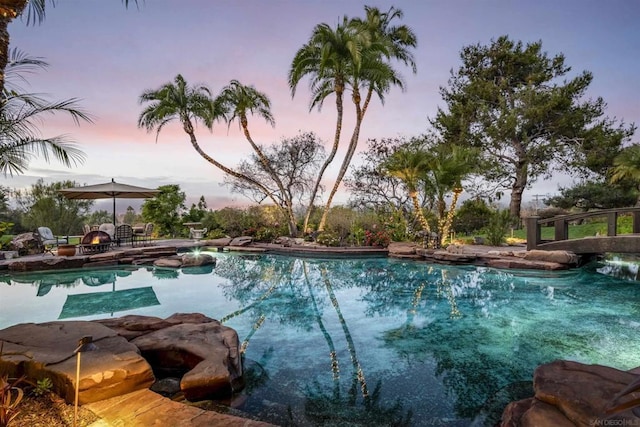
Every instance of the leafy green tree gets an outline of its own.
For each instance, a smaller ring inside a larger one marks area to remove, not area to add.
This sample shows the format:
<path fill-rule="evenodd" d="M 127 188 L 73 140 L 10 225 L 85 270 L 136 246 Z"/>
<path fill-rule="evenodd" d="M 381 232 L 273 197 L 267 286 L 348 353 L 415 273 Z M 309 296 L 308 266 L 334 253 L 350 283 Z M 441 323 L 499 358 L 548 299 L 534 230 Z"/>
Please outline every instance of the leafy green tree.
<path fill-rule="evenodd" d="M 602 117 L 606 106 L 602 98 L 592 100 L 585 96 L 593 75 L 586 71 L 571 79 L 566 79 L 571 67 L 565 66 L 565 57 L 561 54 L 550 57 L 542 49 L 542 41 L 524 45 L 503 35 L 486 47 L 480 44 L 464 47 L 461 52 L 462 66 L 452 74 L 447 87 L 441 87 L 441 93 L 447 108 L 439 110 L 434 123 L 446 140 L 481 148 L 481 160 L 486 169 L 483 174 L 487 181 L 511 190 L 510 211 L 512 216 L 519 218 L 523 191 L 540 177 L 549 177 L 556 168 L 564 169 L 575 160 L 577 152 L 586 153 L 579 146 L 594 148 L 604 141 L 632 131 L 621 126 L 616 130 L 612 121 Z"/>
<path fill-rule="evenodd" d="M 45 115 L 60 113 L 69 114 L 75 123 L 79 125 L 81 121 L 92 122 L 90 116 L 78 108 L 76 98 L 57 102 L 50 102 L 38 95 L 21 92 L 16 84 L 12 84 L 14 79 L 25 80 L 23 74 L 32 72 L 36 69 L 45 69 L 49 64 L 37 58 L 31 58 L 14 49 L 11 55 L 11 60 L 6 67 L 7 75 L 5 90 L 1 93 L 0 112 L 0 173 L 5 175 L 22 174 L 28 168 L 29 162 L 33 157 L 41 157 L 48 162 L 52 156 L 66 166 L 70 167 L 84 160 L 84 154 L 65 136 L 42 137 L 39 130 Z"/>
<path fill-rule="evenodd" d="M 572 186 L 558 189 L 560 194 L 544 200 L 544 204 L 563 209 L 570 209 L 575 208 L 585 211 L 593 209 L 605 209 L 631 206 L 637 201 L 637 188 L 628 179 L 614 184 L 600 181 L 586 181 Z"/>
<path fill-rule="evenodd" d="M 455 214 L 454 220 L 452 226 L 454 231 L 458 233 L 469 234 L 476 232 L 487 226 L 493 211 L 489 205 L 484 200 L 475 198 L 471 199 L 465 200 Z"/>
<path fill-rule="evenodd" d="M 123 219 L 123 223 L 126 224 L 130 224 L 130 225 L 138 223 L 142 221 L 141 216 L 137 214 L 135 210 L 132 206 L 128 206 L 124 215 Z"/>
<path fill-rule="evenodd" d="M 152 199 L 146 199 L 142 206 L 142 215 L 145 221 L 154 223 L 158 229 L 158 233 L 162 236 L 166 236 L 175 237 L 180 234 L 182 228 L 181 211 L 186 208 L 184 202 L 186 198 L 185 193 L 181 191 L 179 185 L 166 185 L 158 187 L 160 193 Z"/>
<path fill-rule="evenodd" d="M 113 214 L 106 210 L 98 210 L 91 213 L 87 218 L 86 223 L 90 225 L 97 225 L 107 223 L 113 223 Z"/>
<path fill-rule="evenodd" d="M 93 200 L 70 200 L 60 194 L 59 190 L 78 186 L 78 184 L 72 181 L 55 182 L 50 184 L 45 184 L 43 178 L 34 183 L 28 190 L 16 192 L 16 200 L 22 213 L 22 226 L 29 230 L 35 231 L 37 227 L 47 226 L 57 235 L 77 235 L 82 234 L 82 227 L 88 213 L 94 202 Z"/>
<path fill-rule="evenodd" d="M 391 65 L 392 61 L 397 61 L 411 66 L 415 73 L 416 69 L 410 48 L 415 47 L 417 43 L 413 30 L 405 26 L 392 26 L 392 21 L 403 16 L 402 11 L 392 7 L 385 14 L 376 8 L 365 6 L 366 18 L 349 19 L 345 16 L 341 24 L 337 25 L 335 29 L 324 23 L 316 26 L 308 43 L 298 50 L 292 62 L 289 74 L 289 85 L 294 96 L 298 84 L 304 76 L 309 76 L 312 93 L 311 107 L 321 107 L 325 98 L 332 94 L 336 95 L 337 120 L 333 147 L 320 171 L 305 217 L 304 229 L 306 229 L 321 180 L 326 169 L 333 160 L 338 148 L 342 128 L 343 110 L 343 97 L 345 90 L 350 90 L 356 113 L 354 130 L 350 139 L 349 145 L 336 179 L 328 197 L 318 228 L 322 232 L 334 196 L 347 171 L 358 144 L 360 129 L 367 109 L 374 93 L 383 101 L 386 93 L 395 85 L 403 88 L 403 82 Z"/>
<path fill-rule="evenodd" d="M 197 205 L 193 202 L 188 211 L 184 214 L 182 218 L 183 222 L 201 222 L 204 217 L 208 211 L 207 206 L 206 199 L 202 195 L 199 200 Z"/>
<path fill-rule="evenodd" d="M 625 179 L 630 179 L 640 184 L 640 144 L 634 144 L 624 149 L 618 154 L 614 160 L 614 166 L 613 173 L 611 176 L 611 182 L 614 183 L 619 182 Z"/>

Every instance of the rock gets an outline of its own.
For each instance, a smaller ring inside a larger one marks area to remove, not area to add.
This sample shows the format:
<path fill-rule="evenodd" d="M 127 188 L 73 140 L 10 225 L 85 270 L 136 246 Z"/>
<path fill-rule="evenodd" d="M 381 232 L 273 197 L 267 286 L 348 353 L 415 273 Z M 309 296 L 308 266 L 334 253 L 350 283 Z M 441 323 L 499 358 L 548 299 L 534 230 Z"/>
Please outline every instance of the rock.
<path fill-rule="evenodd" d="M 493 259 L 487 260 L 487 266 L 500 269 L 527 269 L 550 270 L 563 270 L 569 267 L 567 264 L 562 264 L 553 262 L 535 261 L 526 260 L 516 257 L 509 259 L 510 258 Z"/>
<path fill-rule="evenodd" d="M 391 242 L 388 246 L 389 255 L 393 256 L 394 255 L 416 255 L 416 244 L 407 242 Z"/>
<path fill-rule="evenodd" d="M 155 381 L 151 367 L 139 353 L 137 347 L 105 326 L 94 322 L 78 321 L 21 324 L 13 326 L 0 331 L 0 341 L 4 342 L 4 355 L 0 367 L 12 376 L 25 374 L 30 378 L 50 378 L 53 383 L 53 391 L 61 396 L 69 403 L 73 403 L 75 398 L 76 358 L 74 352 L 80 339 L 85 336 L 92 336 L 97 350 L 82 352 L 79 388 L 79 402 L 83 404 L 97 401 L 147 388 Z M 21 355 L 8 355 L 8 353 L 18 353 L 27 354 L 32 357 Z"/>
<path fill-rule="evenodd" d="M 44 270 L 67 269 L 81 268 L 86 262 L 86 257 L 60 257 L 43 255 L 42 259 L 32 260 L 23 260 L 19 259 L 11 263 L 8 267 L 9 271 L 18 271 L 22 272 L 27 271 L 40 271 Z"/>
<path fill-rule="evenodd" d="M 531 407 L 535 401 L 535 398 L 529 398 L 509 403 L 503 412 L 501 424 L 500 423 L 501 427 L 515 427 L 520 425 L 520 421 L 522 417 Z"/>
<path fill-rule="evenodd" d="M 153 261 L 153 265 L 157 267 L 178 268 L 182 266 L 182 260 L 179 258 L 161 258 Z"/>
<path fill-rule="evenodd" d="M 547 426 L 552 427 L 575 427 L 575 424 L 570 421 L 566 416 L 553 405 L 548 404 L 536 399 L 532 399 L 532 406 L 523 415 L 520 422 L 520 426 L 525 427 L 543 427 Z"/>
<path fill-rule="evenodd" d="M 449 244 L 451 245 L 447 246 L 446 250 L 448 253 L 457 254 L 463 254 L 464 252 L 464 247 L 461 245 L 453 244 Z"/>
<path fill-rule="evenodd" d="M 444 250 L 438 250 L 431 253 L 431 258 L 440 262 L 449 263 L 468 263 L 473 261 L 476 259 L 476 255 L 472 254 L 466 254 L 450 253 Z"/>
<path fill-rule="evenodd" d="M 173 377 L 169 377 L 158 380 L 149 388 L 153 391 L 162 395 L 166 397 L 171 397 L 176 394 L 180 392 L 180 379 Z"/>
<path fill-rule="evenodd" d="M 185 253 L 181 259 L 182 263 L 182 267 L 187 267 L 200 266 L 211 265 L 215 264 L 216 260 L 212 255 L 205 253 Z"/>
<path fill-rule="evenodd" d="M 203 316 L 192 320 L 199 320 L 203 323 L 184 323 L 172 326 L 140 336 L 131 341 L 141 350 L 144 357 L 153 365 L 155 370 L 170 375 L 179 374 L 186 371 L 181 381 L 181 388 L 187 400 L 200 400 L 210 397 L 228 396 L 242 387 L 242 367 L 239 349 L 239 341 L 236 331 L 221 324 L 217 321 Z M 174 322 L 179 317 L 174 317 Z"/>
<path fill-rule="evenodd" d="M 530 261 L 539 261 L 563 264 L 570 265 L 578 265 L 578 259 L 577 255 L 571 252 L 558 250 L 556 251 L 531 250 L 526 252 L 523 258 Z"/>
<path fill-rule="evenodd" d="M 633 373 L 599 365 L 587 365 L 570 361 L 555 361 L 539 366 L 534 373 L 534 383 L 535 397 L 509 404 L 503 413 L 501 426 L 506 427 L 568 426 L 617 425 L 640 425 L 640 418 L 628 411 L 608 417 L 604 412 L 611 406 L 614 397 L 638 376 Z M 610 423 L 604 425 L 605 420 Z"/>
<path fill-rule="evenodd" d="M 241 236 L 233 239 L 229 244 L 229 246 L 246 246 L 253 242 L 253 237 L 249 236 Z"/>
<path fill-rule="evenodd" d="M 231 243 L 232 239 L 229 237 L 224 237 L 226 238 L 211 239 L 203 241 L 204 244 L 208 246 L 222 247 L 227 246 Z"/>
<path fill-rule="evenodd" d="M 130 341 L 136 337 L 180 323 L 179 321 L 172 321 L 163 319 L 156 317 L 133 315 L 129 315 L 118 318 L 109 318 L 94 321 L 114 330 L 119 335 Z"/>
<path fill-rule="evenodd" d="M 578 425 L 592 425 L 595 419 L 604 418 L 603 414 L 615 395 L 638 377 L 634 374 L 612 368 L 599 365 L 585 365 L 580 363 L 568 361 L 555 361 L 538 367 L 534 374 L 534 387 L 536 399 L 556 406 L 569 420 Z M 636 424 L 640 424 L 640 418 L 635 418 Z"/>
<path fill-rule="evenodd" d="M 9 245 L 9 249 L 16 251 L 22 256 L 26 255 L 30 255 L 42 253 L 39 241 L 35 233 L 23 233 L 14 237 Z"/>
<path fill-rule="evenodd" d="M 9 260 L 15 258 L 16 258 L 19 256 L 18 251 L 0 251 L 0 260 Z"/>

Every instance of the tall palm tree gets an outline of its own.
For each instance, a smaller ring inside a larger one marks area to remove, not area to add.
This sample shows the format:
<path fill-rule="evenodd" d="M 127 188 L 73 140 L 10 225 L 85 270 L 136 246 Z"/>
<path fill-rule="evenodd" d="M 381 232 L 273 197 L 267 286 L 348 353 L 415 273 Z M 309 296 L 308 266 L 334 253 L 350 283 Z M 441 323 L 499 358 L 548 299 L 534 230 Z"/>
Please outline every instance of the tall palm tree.
<path fill-rule="evenodd" d="M 615 158 L 613 172 L 610 179 L 610 183 L 616 183 L 628 179 L 636 182 L 640 189 L 640 144 L 634 144 L 623 149 Z M 640 205 L 640 190 L 639 192 L 636 205 Z"/>
<path fill-rule="evenodd" d="M 336 112 L 336 124 L 332 149 L 321 167 L 316 180 L 305 215 L 303 231 L 307 230 L 309 220 L 325 171 L 335 158 L 339 145 L 343 119 L 343 96 L 349 82 L 350 70 L 361 61 L 362 43 L 363 41 L 350 25 L 346 16 L 342 23 L 333 28 L 323 22 L 315 27 L 309 40 L 295 55 L 289 72 L 288 79 L 293 98 L 299 83 L 307 75 L 310 79 L 310 88 L 312 95 L 310 110 L 316 107 L 320 110 L 325 99 L 335 93 Z"/>
<path fill-rule="evenodd" d="M 41 124 L 43 116 L 49 114 L 64 113 L 69 114 L 77 125 L 81 121 L 92 122 L 91 117 L 79 108 L 75 98 L 57 102 L 50 102 L 38 95 L 29 93 L 24 93 L 19 86 L 19 81 L 26 81 L 22 74 L 45 68 L 49 65 L 40 59 L 29 57 L 15 48 L 11 53 L 7 68 L 7 83 L 4 90 L 0 94 L 0 173 L 6 176 L 24 173 L 33 157 L 40 157 L 47 161 L 52 157 L 68 167 L 83 162 L 85 156 L 67 136 L 42 137 L 38 128 Z"/>
<path fill-rule="evenodd" d="M 398 178 L 405 184 L 408 194 L 412 201 L 416 217 L 420 224 L 424 233 L 428 236 L 431 232 L 430 226 L 421 208 L 418 196 L 419 192 L 418 188 L 424 180 L 429 166 L 430 156 L 425 151 L 409 146 L 405 146 L 400 148 L 389 157 L 383 167 L 389 175 Z"/>
<path fill-rule="evenodd" d="M 232 80 L 229 85 L 223 88 L 216 101 L 229 115 L 228 122 L 229 127 L 233 120 L 237 119 L 245 137 L 258 157 L 264 169 L 277 185 L 283 205 L 278 204 L 284 211 L 288 220 L 289 234 L 294 237 L 297 235 L 297 225 L 293 209 L 293 196 L 290 190 L 284 186 L 280 177 L 273 168 L 271 163 L 262 150 L 252 139 L 248 126 L 248 114 L 256 114 L 273 126 L 275 122 L 271 110 L 270 100 L 265 94 L 257 90 L 252 86 L 246 86 L 236 80 Z"/>
<path fill-rule="evenodd" d="M 203 85 L 189 86 L 183 76 L 178 74 L 175 78 L 173 83 L 166 83 L 158 89 L 145 91 L 139 98 L 140 104 L 150 103 L 141 113 L 138 120 L 138 127 L 144 128 L 149 132 L 156 130 L 156 141 L 163 127 L 176 119 L 181 123 L 184 131 L 189 136 L 190 142 L 199 155 L 210 163 L 224 172 L 234 177 L 248 182 L 260 189 L 271 198 L 274 204 L 278 204 L 269 191 L 259 182 L 222 164 L 207 154 L 200 146 L 197 140 L 194 129 L 194 122 L 201 122 L 207 129 L 211 130 L 215 121 L 226 119 L 226 112 L 222 103 L 213 100 L 210 89 Z"/>
<path fill-rule="evenodd" d="M 459 197 L 463 191 L 462 181 L 472 173 L 476 167 L 477 150 L 470 148 L 441 143 L 429 149 L 430 157 L 428 164 L 429 171 L 426 181 L 430 191 L 437 196 L 436 202 L 438 217 L 438 234 L 440 238 L 440 245 L 444 245 L 446 239 L 450 231 Z M 448 209 L 446 205 L 446 197 L 452 192 L 451 200 Z"/>
<path fill-rule="evenodd" d="M 413 73 L 418 72 L 410 49 L 417 47 L 417 39 L 413 31 L 408 27 L 403 25 L 398 27 L 390 25 L 395 18 L 401 19 L 403 15 L 402 10 L 391 7 L 388 12 L 382 13 L 378 8 L 365 6 L 366 19 L 362 20 L 357 18 L 350 21 L 349 25 L 361 40 L 362 50 L 359 63 L 353 64 L 349 78 L 353 89 L 352 98 L 356 112 L 356 122 L 347 152 L 326 203 L 318 229 L 323 230 L 334 197 L 345 175 L 355 153 L 359 139 L 360 129 L 369 104 L 374 92 L 384 104 L 384 96 L 394 85 L 404 89 L 403 81 L 389 62 L 395 60 L 411 66 Z M 360 93 L 361 88 L 366 94 L 363 101 Z"/>

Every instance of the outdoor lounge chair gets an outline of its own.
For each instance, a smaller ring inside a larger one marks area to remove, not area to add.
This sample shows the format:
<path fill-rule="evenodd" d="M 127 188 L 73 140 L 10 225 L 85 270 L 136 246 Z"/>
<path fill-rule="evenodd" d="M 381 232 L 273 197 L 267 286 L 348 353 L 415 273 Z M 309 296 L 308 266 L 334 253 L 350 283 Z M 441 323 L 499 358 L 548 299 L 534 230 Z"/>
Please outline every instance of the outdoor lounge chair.
<path fill-rule="evenodd" d="M 115 231 L 114 242 L 118 247 L 124 244 L 129 244 L 133 245 L 133 229 L 130 225 L 126 224 L 123 224 L 116 226 Z"/>
<path fill-rule="evenodd" d="M 69 243 L 66 238 L 59 238 L 53 234 L 50 228 L 42 226 L 37 228 L 36 234 L 39 242 L 39 245 L 43 252 L 43 255 L 47 253 L 47 252 L 53 254 L 53 249 L 58 247 L 60 245 Z"/>
<path fill-rule="evenodd" d="M 138 228 L 134 231 L 133 238 L 133 245 L 141 243 L 143 246 L 150 242 L 152 233 L 154 228 L 153 223 L 146 223 L 141 233 Z"/>

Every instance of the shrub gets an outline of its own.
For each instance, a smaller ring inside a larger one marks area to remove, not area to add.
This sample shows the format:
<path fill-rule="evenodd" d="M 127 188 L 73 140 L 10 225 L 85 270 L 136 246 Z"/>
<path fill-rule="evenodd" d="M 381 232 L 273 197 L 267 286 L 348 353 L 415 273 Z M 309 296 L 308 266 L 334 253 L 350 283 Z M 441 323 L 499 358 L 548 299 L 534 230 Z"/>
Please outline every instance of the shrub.
<path fill-rule="evenodd" d="M 486 227 L 489 224 L 493 211 L 484 200 L 470 199 L 464 202 L 456 212 L 452 226 L 452 228 L 456 233 L 463 234 L 471 234 Z"/>
<path fill-rule="evenodd" d="M 378 231 L 374 231 L 366 230 L 365 233 L 365 246 L 372 246 L 387 247 L 389 244 L 391 239 L 387 232 L 383 230 Z"/>
<path fill-rule="evenodd" d="M 17 406 L 19 405 L 24 395 L 24 391 L 17 385 L 24 379 L 22 378 L 10 381 L 6 375 L 0 377 L 0 427 L 6 427 L 18 414 Z"/>
<path fill-rule="evenodd" d="M 505 240 L 506 236 L 508 235 L 509 229 L 513 222 L 513 218 L 510 214 L 509 210 L 505 209 L 506 210 L 498 210 L 493 213 L 486 228 L 487 242 L 493 246 L 501 246 Z"/>
<path fill-rule="evenodd" d="M 316 241 L 320 244 L 327 246 L 335 247 L 340 246 L 340 238 L 337 233 L 330 231 L 324 231 L 317 235 Z"/>

